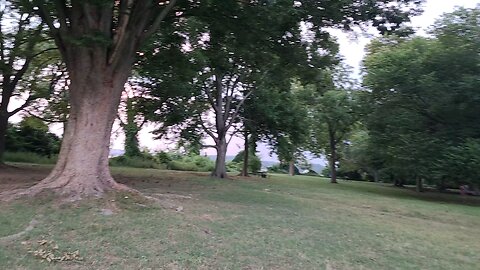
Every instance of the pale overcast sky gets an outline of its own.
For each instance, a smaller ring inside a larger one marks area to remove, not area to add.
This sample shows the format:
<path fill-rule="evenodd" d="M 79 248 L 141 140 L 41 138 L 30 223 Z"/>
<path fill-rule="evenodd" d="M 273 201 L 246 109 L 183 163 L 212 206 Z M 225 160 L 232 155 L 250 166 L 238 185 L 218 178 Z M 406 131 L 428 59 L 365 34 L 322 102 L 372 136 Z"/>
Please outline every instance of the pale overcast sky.
<path fill-rule="evenodd" d="M 422 35 L 426 35 L 426 31 L 442 14 L 454 11 L 456 6 L 462 6 L 468 8 L 472 8 L 479 4 L 480 4 L 480 0 L 427 0 L 424 5 L 424 12 L 421 16 L 413 17 L 411 20 L 411 25 L 417 30 L 417 34 Z M 352 34 L 345 33 L 341 31 L 332 31 L 337 38 L 340 44 L 340 52 L 344 57 L 346 63 L 350 66 L 354 67 L 356 73 L 355 77 L 359 76 L 358 75 L 360 65 L 365 53 L 365 47 L 371 39 L 371 37 L 359 35 L 353 40 Z M 374 31 L 367 34 L 370 36 Z"/>

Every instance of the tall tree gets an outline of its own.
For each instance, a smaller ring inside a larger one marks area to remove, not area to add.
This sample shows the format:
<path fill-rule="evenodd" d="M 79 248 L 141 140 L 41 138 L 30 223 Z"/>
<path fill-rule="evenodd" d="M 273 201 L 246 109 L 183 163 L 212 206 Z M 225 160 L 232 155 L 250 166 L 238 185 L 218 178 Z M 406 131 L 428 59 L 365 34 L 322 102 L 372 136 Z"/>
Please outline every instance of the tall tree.
<path fill-rule="evenodd" d="M 46 94 L 45 86 L 55 74 L 55 67 L 50 66 L 58 59 L 54 53 L 49 53 L 55 50 L 55 46 L 48 41 L 48 37 L 45 33 L 45 25 L 39 23 L 39 18 L 35 16 L 29 8 L 19 8 L 7 1 L 0 6 L 0 89 L 1 93 L 0 110 L 0 165 L 3 164 L 3 154 L 5 150 L 6 134 L 9 118 L 27 108 L 35 100 Z M 12 109 L 12 101 L 16 98 L 24 103 Z"/>
<path fill-rule="evenodd" d="M 331 182 L 337 184 L 337 163 L 339 160 L 339 145 L 343 143 L 358 120 L 358 116 L 355 90 L 351 88 L 354 84 L 346 75 L 345 69 L 340 66 L 333 71 L 326 70 L 321 73 L 323 79 L 321 84 L 313 85 L 309 85 L 302 90 L 302 98 L 307 107 L 308 113 L 310 120 L 310 145 L 309 150 L 317 155 L 326 154 L 329 162 Z"/>
<path fill-rule="evenodd" d="M 125 187 L 115 182 L 111 176 L 108 166 L 109 143 L 111 131 L 124 85 L 131 71 L 137 51 L 145 40 L 158 29 L 160 25 L 169 15 L 176 3 L 176 0 L 166 1 L 149 0 L 135 1 L 126 0 L 114 1 L 81 1 L 77 0 L 66 1 L 32 0 L 35 9 L 48 27 L 66 65 L 70 77 L 69 96 L 71 106 L 70 115 L 64 136 L 58 161 L 55 167 L 48 177 L 21 194 L 35 194 L 46 189 L 77 199 L 89 195 L 99 196 L 109 189 L 125 189 Z"/>
<path fill-rule="evenodd" d="M 364 83 L 371 91 L 369 92 L 371 112 L 367 121 L 371 143 L 380 145 L 384 162 L 384 171 L 389 171 L 396 180 L 416 180 L 418 190 L 422 191 L 422 181 L 438 182 L 447 177 L 454 179 L 448 169 L 442 170 L 437 164 L 451 157 L 449 147 L 470 148 L 469 140 L 479 138 L 478 104 L 479 96 L 478 89 L 480 60 L 479 56 L 478 35 L 480 29 L 478 8 L 474 9 L 460 9 L 451 14 L 445 15 L 434 27 L 431 38 L 418 37 L 405 39 L 391 38 L 378 40 L 371 44 L 368 55 L 364 62 L 366 74 Z"/>
<path fill-rule="evenodd" d="M 145 89 L 140 87 L 133 78 L 126 85 L 124 93 L 119 107 L 118 118 L 120 125 L 124 132 L 125 136 L 125 140 L 124 144 L 125 150 L 125 156 L 134 157 L 141 155 L 138 136 L 139 132 L 147 121 L 142 112 L 142 107 L 145 102 L 146 96 Z"/>

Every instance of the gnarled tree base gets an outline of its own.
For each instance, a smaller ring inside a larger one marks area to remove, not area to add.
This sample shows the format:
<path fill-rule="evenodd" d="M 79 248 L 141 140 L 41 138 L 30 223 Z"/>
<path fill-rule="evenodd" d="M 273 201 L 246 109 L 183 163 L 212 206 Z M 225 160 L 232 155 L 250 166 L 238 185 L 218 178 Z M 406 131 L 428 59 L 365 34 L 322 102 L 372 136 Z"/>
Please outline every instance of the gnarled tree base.
<path fill-rule="evenodd" d="M 58 174 L 52 173 L 51 175 L 33 186 L 25 189 L 20 189 L 3 192 L 0 196 L 0 200 L 8 201 L 21 198 L 22 197 L 33 197 L 42 194 L 46 194 L 50 193 L 65 201 L 76 201 L 90 197 L 103 197 L 108 192 L 125 192 L 137 194 L 140 194 L 140 192 L 125 185 L 118 183 L 110 176 L 97 177 L 99 176 L 88 177 L 64 174 Z"/>

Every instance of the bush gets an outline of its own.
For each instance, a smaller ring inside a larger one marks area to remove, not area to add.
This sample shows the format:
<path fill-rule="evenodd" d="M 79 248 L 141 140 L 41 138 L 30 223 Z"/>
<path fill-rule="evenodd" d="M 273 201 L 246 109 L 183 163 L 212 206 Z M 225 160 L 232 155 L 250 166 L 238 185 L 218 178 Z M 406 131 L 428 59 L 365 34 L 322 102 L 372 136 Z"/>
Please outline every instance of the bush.
<path fill-rule="evenodd" d="M 26 117 L 18 124 L 9 124 L 6 135 L 6 151 L 10 152 L 33 153 L 43 156 L 51 156 L 59 153 L 60 147 L 60 139 L 55 134 L 48 132 L 48 126 L 40 120 L 32 117 Z"/>
<path fill-rule="evenodd" d="M 168 169 L 174 170 L 191 171 L 195 171 L 208 172 L 214 170 L 214 162 L 207 157 L 202 156 L 198 155 L 190 155 L 188 156 L 184 156 L 179 159 L 174 159 L 168 163 Z"/>
<path fill-rule="evenodd" d="M 248 168 L 250 172 L 256 172 L 260 171 L 262 164 L 260 158 L 259 158 L 254 154 L 250 154 L 248 158 Z M 243 150 L 236 155 L 232 161 L 234 163 L 238 164 L 238 168 L 237 166 L 238 171 L 242 170 L 244 154 Z"/>
<path fill-rule="evenodd" d="M 187 171 L 200 171 L 199 167 L 192 163 L 174 160 L 175 161 L 171 161 L 168 165 L 168 169 L 172 170 Z"/>
<path fill-rule="evenodd" d="M 166 165 L 162 164 L 161 164 L 150 158 L 144 156 L 132 157 L 123 156 L 119 156 L 117 157 L 111 158 L 109 162 L 110 166 L 119 167 L 123 167 L 144 168 L 165 169 L 166 169 Z"/>
<path fill-rule="evenodd" d="M 155 154 L 154 157 L 157 161 L 158 162 L 163 164 L 167 164 L 173 160 L 172 156 L 169 153 L 162 151 Z"/>
<path fill-rule="evenodd" d="M 226 163 L 226 168 L 227 172 L 232 173 L 237 173 L 241 171 L 241 166 L 243 165 L 236 162 L 231 161 Z"/>
<path fill-rule="evenodd" d="M 53 156 L 49 157 L 41 155 L 36 153 L 28 152 L 5 152 L 4 155 L 4 160 L 8 162 L 28 163 L 41 164 L 55 164 L 57 160 L 57 156 Z"/>

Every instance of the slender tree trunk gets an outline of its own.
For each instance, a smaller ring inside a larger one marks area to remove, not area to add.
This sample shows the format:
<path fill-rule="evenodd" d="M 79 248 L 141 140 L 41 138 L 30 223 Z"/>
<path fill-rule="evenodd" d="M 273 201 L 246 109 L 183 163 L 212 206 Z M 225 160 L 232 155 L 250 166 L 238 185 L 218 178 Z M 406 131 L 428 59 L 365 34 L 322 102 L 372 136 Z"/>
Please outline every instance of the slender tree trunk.
<path fill-rule="evenodd" d="M 2 112 L 0 112 L 0 165 L 3 165 L 4 163 L 4 155 L 6 147 L 6 136 L 8 125 L 8 115 L 7 115 Z"/>
<path fill-rule="evenodd" d="M 225 138 L 221 138 L 217 144 L 217 153 L 214 171 L 211 174 L 212 177 L 219 178 L 227 178 L 226 165 L 226 159 L 227 143 Z"/>
<path fill-rule="evenodd" d="M 250 175 L 248 175 L 249 157 L 249 149 L 250 147 L 248 137 L 248 132 L 245 132 L 244 135 L 244 150 L 243 165 L 241 175 L 246 177 Z"/>
<path fill-rule="evenodd" d="M 1 92 L 0 111 L 0 165 L 4 165 L 4 156 L 6 145 L 6 136 L 8 125 L 8 120 L 11 115 L 8 111 L 8 107 L 14 90 L 14 86 L 9 83 L 9 78 L 11 75 L 7 73 L 3 73 L 3 79 Z"/>
<path fill-rule="evenodd" d="M 437 187 L 438 191 L 442 192 L 446 191 L 446 188 L 445 177 L 442 177 L 440 181 L 437 185 Z"/>
<path fill-rule="evenodd" d="M 337 176 L 336 163 L 335 165 L 337 158 L 336 145 L 335 140 L 332 135 L 329 136 L 330 146 L 330 157 L 329 161 L 331 178 L 331 183 L 338 183 L 337 180 Z"/>
<path fill-rule="evenodd" d="M 379 174 L 378 170 L 375 169 L 373 170 L 374 182 L 378 183 L 379 181 L 380 183 Z"/>
<path fill-rule="evenodd" d="M 294 160 L 290 160 L 292 161 L 289 161 L 289 174 L 290 176 L 294 176 L 295 174 L 295 167 Z"/>
<path fill-rule="evenodd" d="M 422 178 L 417 176 L 416 179 L 416 191 L 419 192 L 423 192 L 423 183 Z"/>
<path fill-rule="evenodd" d="M 50 190 L 74 200 L 87 196 L 100 196 L 108 190 L 129 190 L 126 186 L 116 183 L 112 177 L 108 165 L 109 145 L 112 127 L 118 108 L 121 94 L 130 69 L 113 71 L 105 68 L 99 71 L 98 67 L 93 69 L 71 74 L 72 79 L 70 87 L 71 99 L 71 108 L 66 130 L 63 139 L 58 162 L 49 176 L 36 185 L 25 191 L 26 195 L 34 195 L 44 190 Z"/>

